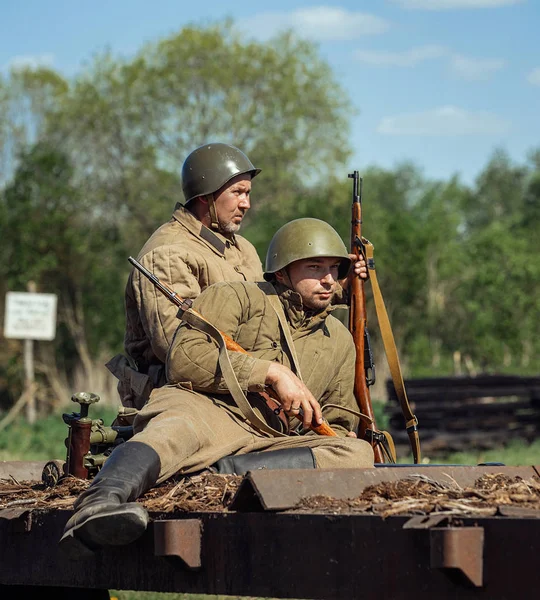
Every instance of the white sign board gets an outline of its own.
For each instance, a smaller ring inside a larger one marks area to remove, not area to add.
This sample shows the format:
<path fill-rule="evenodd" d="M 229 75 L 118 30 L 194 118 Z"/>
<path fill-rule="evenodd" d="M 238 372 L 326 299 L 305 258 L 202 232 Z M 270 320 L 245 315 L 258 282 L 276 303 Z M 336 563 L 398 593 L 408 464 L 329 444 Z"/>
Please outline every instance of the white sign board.
<path fill-rule="evenodd" d="M 54 340 L 56 331 L 56 320 L 57 298 L 55 294 L 20 292 L 6 292 L 6 300 L 4 330 L 4 338 L 40 340 Z"/>

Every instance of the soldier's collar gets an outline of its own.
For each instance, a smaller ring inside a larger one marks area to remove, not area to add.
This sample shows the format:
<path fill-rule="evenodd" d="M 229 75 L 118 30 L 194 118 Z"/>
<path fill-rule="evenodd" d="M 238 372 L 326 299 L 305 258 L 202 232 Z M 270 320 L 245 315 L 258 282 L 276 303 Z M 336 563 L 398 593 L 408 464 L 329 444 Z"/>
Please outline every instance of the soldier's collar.
<path fill-rule="evenodd" d="M 179 202 L 177 202 L 174 210 L 173 217 L 187 227 L 190 231 L 204 240 L 218 252 L 223 255 L 226 249 L 233 245 L 237 246 L 237 242 L 233 233 L 229 236 L 225 236 L 219 232 L 214 231 L 210 229 L 203 224 L 183 205 Z"/>
<path fill-rule="evenodd" d="M 315 328 L 319 323 L 324 322 L 326 318 L 336 307 L 331 305 L 319 312 L 315 312 L 304 307 L 301 295 L 299 293 L 276 281 L 272 282 L 279 296 L 291 325 L 297 329 L 303 327 L 310 329 Z"/>

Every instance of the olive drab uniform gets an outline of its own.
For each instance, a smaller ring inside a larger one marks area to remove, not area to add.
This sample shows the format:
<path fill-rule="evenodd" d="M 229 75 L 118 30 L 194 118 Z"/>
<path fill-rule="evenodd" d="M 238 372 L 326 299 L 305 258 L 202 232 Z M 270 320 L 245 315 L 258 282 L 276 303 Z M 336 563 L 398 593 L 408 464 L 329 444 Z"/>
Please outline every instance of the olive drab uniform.
<path fill-rule="evenodd" d="M 178 203 L 170 221 L 160 227 L 149 239 L 138 256 L 138 261 L 181 297 L 193 299 L 212 283 L 223 281 L 256 281 L 262 279 L 262 263 L 253 245 L 240 235 L 230 235 L 226 237 L 206 227 L 182 205 Z M 124 344 L 127 357 L 119 354 L 108 363 L 109 368 L 119 379 L 119 392 L 124 406 L 140 409 L 147 400 L 152 389 L 165 383 L 164 362 L 175 332 L 180 322 L 177 317 L 178 308 L 173 304 L 138 270 L 134 269 L 129 277 L 125 292 L 126 330 Z"/>
<path fill-rule="evenodd" d="M 167 357 L 168 385 L 154 391 L 149 400 L 135 418 L 133 441 L 141 442 L 154 449 L 161 458 L 160 482 L 175 473 L 191 473 L 207 467 L 226 455 L 307 446 L 312 448 L 318 467 L 373 466 L 373 453 L 368 442 L 344 436 L 358 426 L 357 408 L 353 393 L 355 352 L 352 339 L 346 328 L 330 314 L 333 305 L 316 315 L 304 310 L 300 294 L 275 282 L 273 286 L 281 302 L 288 321 L 303 380 L 320 404 L 325 418 L 340 437 L 325 437 L 309 432 L 275 437 L 259 430 L 245 417 L 228 392 L 228 386 L 218 366 L 218 347 L 209 342 L 207 335 L 185 323 L 178 328 Z M 270 361 L 277 361 L 291 368 L 290 352 L 281 331 L 276 312 L 258 283 L 226 282 L 210 286 L 194 301 L 193 308 L 250 353 L 228 352 L 239 385 L 245 393 L 263 391 Z M 252 402 L 254 410 L 272 427 L 276 427 L 275 416 L 261 403 Z"/>
<path fill-rule="evenodd" d="M 374 452 L 369 442 L 346 435 L 357 428 L 358 420 L 354 395 L 355 347 L 348 329 L 330 314 L 333 305 L 314 312 L 305 309 L 302 295 L 277 281 L 276 272 L 303 258 L 328 257 L 340 259 L 338 278 L 350 269 L 350 260 L 342 240 L 328 224 L 314 219 L 299 219 L 283 226 L 274 236 L 266 258 L 265 281 L 254 282 L 238 281 L 216 283 L 206 288 L 182 314 L 182 324 L 177 328 L 167 353 L 166 364 L 168 384 L 153 390 L 147 402 L 134 416 L 133 437 L 115 448 L 89 486 L 78 498 L 59 543 L 70 556 L 84 556 L 102 546 L 128 544 L 140 538 L 151 519 L 141 503 L 134 501 L 150 488 L 176 474 L 186 475 L 211 467 L 221 472 L 233 473 L 241 461 L 252 470 L 272 463 L 272 456 L 288 468 L 311 468 L 334 469 L 374 467 Z M 319 435 L 312 430 L 277 429 L 282 420 L 263 403 L 254 400 L 264 394 L 269 370 L 275 360 L 292 369 L 314 395 L 335 435 Z M 236 351 L 227 351 L 223 334 L 237 343 Z M 228 468 L 221 471 L 224 461 Z"/>
<path fill-rule="evenodd" d="M 161 226 L 150 238 L 139 253 L 138 261 L 183 299 L 194 299 L 209 285 L 222 281 L 256 281 L 262 279 L 262 264 L 253 245 L 239 235 L 221 233 L 213 194 L 238 175 L 249 174 L 252 179 L 262 171 L 255 167 L 244 153 L 236 147 L 221 143 L 209 143 L 195 149 L 186 159 L 182 167 L 182 186 L 186 205 L 177 204 L 170 221 Z M 165 358 L 178 323 L 176 306 L 171 303 L 139 271 L 134 270 L 129 277 L 125 294 L 126 328 L 124 343 L 126 355 L 117 355 L 106 364 L 107 368 L 119 379 L 118 390 L 124 407 L 138 409 L 142 407 L 153 389 L 165 383 Z M 205 226 L 188 210 L 190 203 L 201 197 L 207 198 L 211 228 Z"/>

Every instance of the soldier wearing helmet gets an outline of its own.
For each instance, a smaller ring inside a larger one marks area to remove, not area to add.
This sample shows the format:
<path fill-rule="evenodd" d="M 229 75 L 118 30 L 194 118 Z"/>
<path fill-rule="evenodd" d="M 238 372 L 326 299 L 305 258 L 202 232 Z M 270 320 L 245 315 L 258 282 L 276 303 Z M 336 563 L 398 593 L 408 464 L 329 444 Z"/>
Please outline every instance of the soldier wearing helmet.
<path fill-rule="evenodd" d="M 171 219 L 156 230 L 138 254 L 138 260 L 182 298 L 195 299 L 207 286 L 220 281 L 256 281 L 262 279 L 262 267 L 260 259 L 253 245 L 237 233 L 250 204 L 252 179 L 260 172 L 243 152 L 234 146 L 222 143 L 210 143 L 198 147 L 187 156 L 182 168 L 182 183 L 186 203 L 177 203 Z M 178 324 L 177 310 L 139 271 L 135 270 L 130 275 L 125 291 L 126 327 L 124 343 L 125 355 L 117 355 L 106 364 L 109 369 L 119 380 L 118 389 L 124 407 L 139 409 L 146 402 L 152 389 L 165 383 L 165 358 Z"/>
<path fill-rule="evenodd" d="M 176 474 L 191 474 L 212 466 L 220 472 L 241 474 L 256 468 L 354 468 L 374 466 L 371 445 L 355 436 L 359 418 L 353 392 L 355 356 L 354 341 L 343 324 L 331 315 L 338 280 L 350 270 L 351 262 L 342 240 L 332 227 L 318 219 L 301 218 L 284 225 L 272 238 L 266 259 L 265 282 L 234 281 L 217 283 L 206 288 L 193 303 L 193 309 L 220 330 L 206 327 L 196 314 L 185 313 L 166 358 L 169 385 L 156 389 L 134 420 L 134 437 L 115 449 L 87 490 L 77 500 L 73 517 L 68 521 L 61 544 L 73 555 L 82 550 L 134 541 L 146 530 L 148 515 L 140 503 L 131 502 L 151 487 Z M 269 409 L 261 393 L 272 387 L 291 427 L 283 429 L 275 411 Z M 312 425 L 321 423 L 324 417 L 337 434 L 334 438 L 313 434 Z M 235 340 L 247 353 L 225 351 L 220 331 Z"/>
<path fill-rule="evenodd" d="M 255 168 L 246 155 L 235 147 L 224 144 L 207 144 L 196 149 L 185 160 L 182 170 L 182 182 L 186 205 L 206 226 L 225 234 L 235 233 L 239 230 L 241 221 L 250 204 L 251 181 L 262 169 Z M 233 195 L 236 196 L 236 201 L 232 201 Z"/>
<path fill-rule="evenodd" d="M 319 310 L 329 305 L 338 290 L 338 281 L 346 278 L 351 266 L 351 259 L 342 240 L 330 225 L 317 219 L 303 218 L 291 222 L 280 228 L 271 241 L 267 253 L 264 277 L 268 281 L 276 280 L 295 290 L 298 266 L 303 265 L 300 275 L 310 271 L 315 275 L 328 272 L 329 277 L 315 286 L 310 297 L 304 297 L 304 306 L 309 310 Z M 311 277 L 306 280 L 312 282 Z"/>

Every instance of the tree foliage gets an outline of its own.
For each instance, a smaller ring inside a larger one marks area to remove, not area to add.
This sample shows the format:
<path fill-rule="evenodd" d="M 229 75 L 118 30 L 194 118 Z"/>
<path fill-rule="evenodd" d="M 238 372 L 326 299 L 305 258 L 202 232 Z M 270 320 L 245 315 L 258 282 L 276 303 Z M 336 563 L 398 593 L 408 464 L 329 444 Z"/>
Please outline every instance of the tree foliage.
<path fill-rule="evenodd" d="M 59 326 L 55 345 L 59 364 L 69 372 L 80 359 L 89 362 L 90 355 L 98 355 L 101 350 L 119 347 L 123 334 L 118 312 L 122 305 L 123 280 L 118 277 L 120 255 L 116 243 L 116 232 L 109 226 L 90 216 L 94 207 L 85 199 L 82 190 L 73 183 L 73 167 L 65 154 L 48 146 L 45 142 L 40 142 L 23 154 L 12 181 L 4 191 L 2 205 L 3 225 L 3 239 L 0 272 L 8 290 L 26 291 L 28 282 L 33 281 L 40 292 L 53 292 L 58 295 L 59 313 Z"/>
<path fill-rule="evenodd" d="M 44 131 L 48 116 L 57 105 L 60 98 L 67 90 L 68 85 L 62 76 L 51 69 L 42 67 L 35 69 L 26 67 L 11 70 L 5 77 L 0 74 L 0 186 L 6 182 L 13 173 L 16 166 L 16 159 L 24 148 L 40 139 Z"/>
<path fill-rule="evenodd" d="M 349 127 L 352 111 L 349 99 L 314 45 L 285 33 L 265 43 L 247 41 L 234 32 L 233 23 L 203 27 L 186 27 L 173 36 L 147 44 L 131 59 L 119 59 L 105 52 L 69 81 L 50 69 L 12 71 L 0 81 L 0 291 L 25 289 L 29 279 L 37 282 L 39 290 L 59 294 L 59 327 L 53 350 L 57 367 L 69 374 L 80 362 L 90 371 L 97 360 L 121 350 L 124 324 L 123 292 L 129 269 L 128 255 L 136 254 L 148 236 L 169 217 L 176 201 L 182 201 L 180 167 L 188 152 L 204 142 L 223 141 L 240 147 L 262 171 L 253 184 L 253 206 L 242 233 L 255 244 L 263 261 L 270 237 L 286 221 L 308 215 L 331 222 L 349 245 L 351 184 L 345 164 L 350 155 Z M 540 223 L 540 150 L 533 150 L 526 164 L 513 164 L 503 149 L 496 149 L 473 186 L 465 186 L 456 176 L 446 181 L 427 181 L 417 165 L 403 163 L 391 171 L 374 166 L 363 170 L 363 234 L 374 244 L 377 272 L 407 375 L 447 374 L 460 369 L 538 373 L 540 350 L 540 272 L 538 234 Z M 7 349 L 0 356 L 0 376 L 20 358 Z M 367 284 L 371 334 L 382 353 Z"/>
<path fill-rule="evenodd" d="M 259 205 L 271 202 L 277 212 L 280 206 L 276 199 L 291 199 L 303 180 L 321 179 L 350 155 L 348 135 L 350 104 L 326 63 L 319 58 L 315 46 L 285 33 L 267 43 L 244 41 L 229 23 L 206 28 L 187 27 L 171 37 L 146 45 L 133 59 L 122 61 L 107 54 L 97 57 L 85 72 L 77 76 L 50 123 L 48 135 L 70 153 L 88 195 L 106 208 L 110 217 L 125 220 L 127 215 L 138 225 L 138 237 L 148 236 L 171 208 L 173 200 L 182 200 L 179 176 L 181 164 L 189 152 L 199 145 L 217 140 L 236 145 L 246 152 L 254 163 L 263 166 L 255 214 Z"/>

